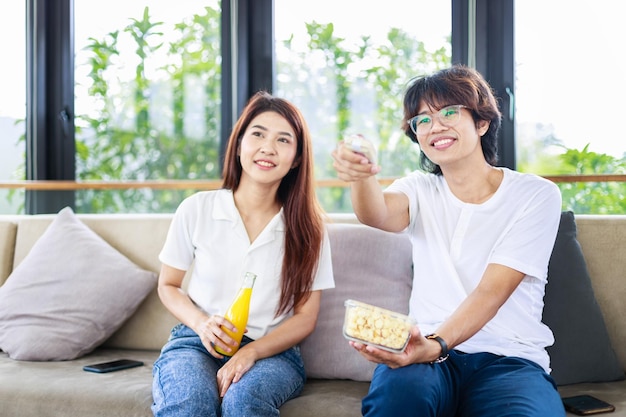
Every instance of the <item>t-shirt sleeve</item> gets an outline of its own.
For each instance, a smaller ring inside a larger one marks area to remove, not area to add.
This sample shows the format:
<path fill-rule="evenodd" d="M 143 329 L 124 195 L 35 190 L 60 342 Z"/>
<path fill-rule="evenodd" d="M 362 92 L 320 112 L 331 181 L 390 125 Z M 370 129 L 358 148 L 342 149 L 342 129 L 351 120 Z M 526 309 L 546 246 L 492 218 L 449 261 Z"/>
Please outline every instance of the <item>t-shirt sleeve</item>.
<path fill-rule="evenodd" d="M 418 198 L 420 181 L 425 181 L 425 177 L 418 172 L 414 172 L 406 176 L 396 179 L 385 189 L 385 192 L 402 193 L 409 199 L 409 210 L 410 222 L 409 229 L 415 226 L 415 220 L 419 211 L 419 207 Z"/>
<path fill-rule="evenodd" d="M 193 200 L 189 198 L 181 203 L 177 209 L 172 219 L 164 245 L 159 255 L 159 260 L 164 264 L 180 270 L 188 270 L 193 262 L 195 249 L 193 241 L 193 231 L 195 227 L 196 219 Z"/>
<path fill-rule="evenodd" d="M 546 181 L 543 186 L 537 188 L 537 192 L 525 202 L 518 202 L 518 204 L 526 204 L 525 209 L 520 211 L 520 216 L 510 226 L 509 230 L 504 234 L 492 252 L 489 262 L 502 264 L 545 281 L 547 274 L 547 268 L 554 244 L 560 219 L 561 207 L 561 195 L 557 186 Z"/>

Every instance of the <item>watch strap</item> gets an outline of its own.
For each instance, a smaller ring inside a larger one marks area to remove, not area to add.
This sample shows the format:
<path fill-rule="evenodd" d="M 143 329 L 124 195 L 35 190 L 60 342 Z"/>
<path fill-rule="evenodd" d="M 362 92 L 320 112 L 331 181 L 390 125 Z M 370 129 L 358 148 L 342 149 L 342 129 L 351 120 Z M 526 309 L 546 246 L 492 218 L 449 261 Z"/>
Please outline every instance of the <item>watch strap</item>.
<path fill-rule="evenodd" d="M 443 362 L 448 359 L 449 355 L 448 345 L 447 344 L 438 334 L 434 333 L 424 336 L 428 339 L 437 341 L 441 347 L 441 352 L 439 357 L 432 362 L 430 363 L 439 363 Z"/>

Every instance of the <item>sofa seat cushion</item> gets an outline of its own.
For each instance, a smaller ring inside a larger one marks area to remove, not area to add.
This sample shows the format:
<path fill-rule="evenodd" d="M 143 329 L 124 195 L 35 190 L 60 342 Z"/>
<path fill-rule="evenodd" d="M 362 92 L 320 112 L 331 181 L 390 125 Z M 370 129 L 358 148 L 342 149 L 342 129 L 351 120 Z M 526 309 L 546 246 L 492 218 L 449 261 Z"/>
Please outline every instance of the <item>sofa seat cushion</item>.
<path fill-rule="evenodd" d="M 598 414 L 609 417 L 626 417 L 626 379 L 622 381 L 572 384 L 558 387 L 559 392 L 562 398 L 578 395 L 591 395 L 611 404 L 617 409 L 614 413 L 606 414 Z M 568 416 L 575 416 L 571 413 L 567 413 Z"/>
<path fill-rule="evenodd" d="M 369 387 L 369 382 L 362 382 L 343 380 L 333 380 L 309 379 L 306 384 L 300 396 L 285 403 L 280 409 L 280 417 L 361 417 L 361 400 L 367 394 Z"/>
<path fill-rule="evenodd" d="M 152 365 L 159 355 L 159 351 L 121 350 L 111 350 L 97 349 L 90 354 L 72 361 L 36 362 L 11 360 L 6 354 L 0 353 L 0 401 L 2 405 L 1 415 L 27 417 L 38 417 L 46 415 L 54 415 L 70 417 L 151 416 L 150 407 L 152 403 L 151 387 L 152 381 Z M 83 371 L 82 366 L 125 358 L 144 361 L 144 366 L 105 374 L 99 374 Z"/>
<path fill-rule="evenodd" d="M 134 312 L 147 295 L 156 287 L 157 274 L 140 268 L 106 242 L 77 218 L 68 206 L 61 211 L 6 281 L 0 288 L 0 349 L 14 359 L 37 361 L 74 359 L 91 351 L 114 333 Z"/>

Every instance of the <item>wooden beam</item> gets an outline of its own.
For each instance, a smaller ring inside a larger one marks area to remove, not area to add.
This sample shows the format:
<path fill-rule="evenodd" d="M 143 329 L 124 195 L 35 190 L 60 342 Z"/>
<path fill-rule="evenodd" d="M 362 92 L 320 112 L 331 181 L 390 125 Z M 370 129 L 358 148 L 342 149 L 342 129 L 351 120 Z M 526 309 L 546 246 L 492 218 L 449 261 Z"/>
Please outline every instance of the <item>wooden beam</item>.
<path fill-rule="evenodd" d="M 25 181 L 0 181 L 0 189 L 14 189 L 60 191 L 89 189 L 98 190 L 145 189 L 196 190 L 210 190 L 219 189 L 222 184 L 222 180 L 151 180 L 139 181 L 135 180 L 119 181 L 87 181 L 39 180 Z M 556 183 L 599 182 L 626 182 L 626 174 L 595 174 L 593 175 L 552 175 L 543 177 Z M 349 187 L 349 183 L 338 179 L 322 179 L 316 181 L 316 186 L 320 188 L 337 187 Z M 380 185 L 390 185 L 396 178 L 379 178 Z"/>

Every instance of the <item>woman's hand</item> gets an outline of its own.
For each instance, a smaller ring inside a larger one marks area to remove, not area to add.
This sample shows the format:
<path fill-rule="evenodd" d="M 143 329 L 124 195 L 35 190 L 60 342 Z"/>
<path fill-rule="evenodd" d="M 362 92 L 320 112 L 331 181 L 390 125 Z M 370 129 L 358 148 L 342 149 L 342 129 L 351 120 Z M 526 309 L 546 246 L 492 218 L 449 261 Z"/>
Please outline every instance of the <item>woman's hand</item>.
<path fill-rule="evenodd" d="M 234 332 L 236 331 L 235 326 L 222 316 L 216 315 L 211 315 L 213 316 L 203 318 L 200 323 L 194 326 L 194 330 L 199 336 L 203 344 L 212 356 L 219 358 L 223 358 L 223 355 L 215 350 L 215 345 L 227 353 L 237 346 L 236 341 L 226 333 L 222 327 L 223 326 Z"/>
<path fill-rule="evenodd" d="M 331 154 L 334 160 L 333 166 L 337 172 L 339 178 L 348 182 L 352 182 L 362 180 L 377 174 L 380 170 L 379 166 L 372 163 L 362 154 L 356 152 L 346 145 L 344 141 L 340 141 L 337 147 Z"/>
<path fill-rule="evenodd" d="M 294 308 L 294 314 L 283 322 L 271 332 L 241 347 L 237 352 L 218 372 L 217 376 L 220 395 L 223 396 L 231 384 L 238 382 L 247 371 L 259 360 L 276 355 L 296 345 L 313 332 L 317 321 L 321 297 L 321 290 L 314 290 L 304 302 Z"/>
<path fill-rule="evenodd" d="M 186 271 L 177 269 L 164 264 L 161 267 L 158 284 L 158 293 L 163 303 L 169 311 L 173 313 L 176 318 L 189 327 L 200 337 L 203 344 L 212 356 L 219 358 L 224 357 L 216 351 L 213 346 L 217 346 L 227 352 L 230 350 L 230 346 L 236 346 L 235 342 L 224 330 L 222 326 L 235 332 L 236 330 L 233 325 L 223 317 L 218 315 L 209 316 L 194 304 L 187 294 L 182 288 L 182 283 L 185 277 Z"/>
<path fill-rule="evenodd" d="M 238 382 L 246 372 L 252 368 L 256 362 L 257 358 L 256 353 L 249 343 L 247 345 L 238 350 L 236 354 L 221 368 L 217 373 L 217 378 L 218 388 L 220 392 L 220 396 L 223 397 L 231 384 Z"/>

